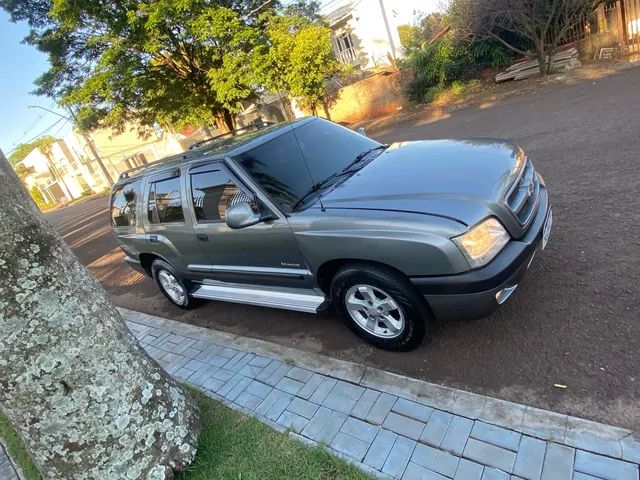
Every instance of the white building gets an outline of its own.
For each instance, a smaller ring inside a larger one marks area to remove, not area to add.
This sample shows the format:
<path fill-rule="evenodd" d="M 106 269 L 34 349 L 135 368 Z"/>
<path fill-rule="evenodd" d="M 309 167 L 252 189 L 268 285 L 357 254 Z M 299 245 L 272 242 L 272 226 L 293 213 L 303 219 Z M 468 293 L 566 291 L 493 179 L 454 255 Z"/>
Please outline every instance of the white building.
<path fill-rule="evenodd" d="M 431 2 L 423 0 L 405 0 L 401 2 L 390 0 L 351 0 L 323 17 L 333 32 L 334 51 L 343 63 L 352 64 L 358 69 L 364 70 L 390 64 L 388 55 L 395 59 L 403 57 L 404 53 L 398 32 L 398 25 L 413 23 L 413 16 L 424 10 L 426 5 L 432 11 Z"/>

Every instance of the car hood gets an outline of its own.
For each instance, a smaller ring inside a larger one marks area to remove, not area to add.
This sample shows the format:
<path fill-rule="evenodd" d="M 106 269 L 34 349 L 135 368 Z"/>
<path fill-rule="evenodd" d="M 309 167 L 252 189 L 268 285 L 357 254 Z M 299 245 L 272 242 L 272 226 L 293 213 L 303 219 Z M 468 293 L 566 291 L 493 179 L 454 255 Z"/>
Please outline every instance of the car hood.
<path fill-rule="evenodd" d="M 498 216 L 504 215 L 503 198 L 517 176 L 525 157 L 524 152 L 514 143 L 491 139 L 468 139 L 403 142 L 393 144 L 374 160 L 322 197 L 323 208 L 384 210 L 410 212 L 440 216 L 453 219 L 472 226 L 492 212 Z"/>

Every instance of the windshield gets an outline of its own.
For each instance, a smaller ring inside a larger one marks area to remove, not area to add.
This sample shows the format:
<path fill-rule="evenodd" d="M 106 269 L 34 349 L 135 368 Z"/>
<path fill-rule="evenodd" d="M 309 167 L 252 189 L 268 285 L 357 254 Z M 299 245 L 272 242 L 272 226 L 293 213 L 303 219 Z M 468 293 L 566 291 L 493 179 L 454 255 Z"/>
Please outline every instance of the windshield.
<path fill-rule="evenodd" d="M 315 119 L 304 124 L 286 129 L 284 134 L 239 155 L 234 157 L 271 196 L 285 213 L 290 213 L 303 197 L 311 191 L 313 187 L 329 177 L 338 173 L 354 161 L 359 154 L 382 145 L 377 142 L 344 127 L 322 119 Z"/>

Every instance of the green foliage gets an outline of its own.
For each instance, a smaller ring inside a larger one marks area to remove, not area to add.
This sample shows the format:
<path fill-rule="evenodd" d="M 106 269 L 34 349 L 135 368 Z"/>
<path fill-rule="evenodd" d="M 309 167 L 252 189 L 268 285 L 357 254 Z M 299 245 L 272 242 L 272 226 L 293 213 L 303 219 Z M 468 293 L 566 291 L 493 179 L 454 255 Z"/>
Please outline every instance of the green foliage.
<path fill-rule="evenodd" d="M 8 452 L 12 458 L 18 465 L 22 471 L 26 480 L 40 480 L 41 477 L 35 465 L 31 459 L 22 441 L 13 428 L 4 414 L 0 410 L 0 437 L 7 448 Z"/>
<path fill-rule="evenodd" d="M 8 158 L 9 162 L 13 167 L 20 162 L 34 149 L 39 148 L 46 154 L 50 151 L 52 146 L 57 140 L 51 136 L 45 136 L 28 143 L 22 143 L 17 145 Z"/>
<path fill-rule="evenodd" d="M 38 188 L 34 186 L 29 192 L 32 198 L 36 204 L 40 209 L 46 208 L 48 205 Z"/>

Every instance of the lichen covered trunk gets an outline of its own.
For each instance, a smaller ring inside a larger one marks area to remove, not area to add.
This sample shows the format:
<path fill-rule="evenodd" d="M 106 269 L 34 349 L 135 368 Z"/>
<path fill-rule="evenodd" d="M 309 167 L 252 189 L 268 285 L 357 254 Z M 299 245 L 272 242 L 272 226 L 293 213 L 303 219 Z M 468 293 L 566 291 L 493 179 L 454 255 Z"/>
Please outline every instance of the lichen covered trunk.
<path fill-rule="evenodd" d="M 141 349 L 101 287 L 86 271 L 53 228 L 44 222 L 0 151 L 0 406 L 23 439 L 44 478 L 77 479 L 115 478 L 120 479 L 169 478 L 173 468 L 182 469 L 194 459 L 199 428 L 198 413 L 193 403 L 180 387 Z"/>

